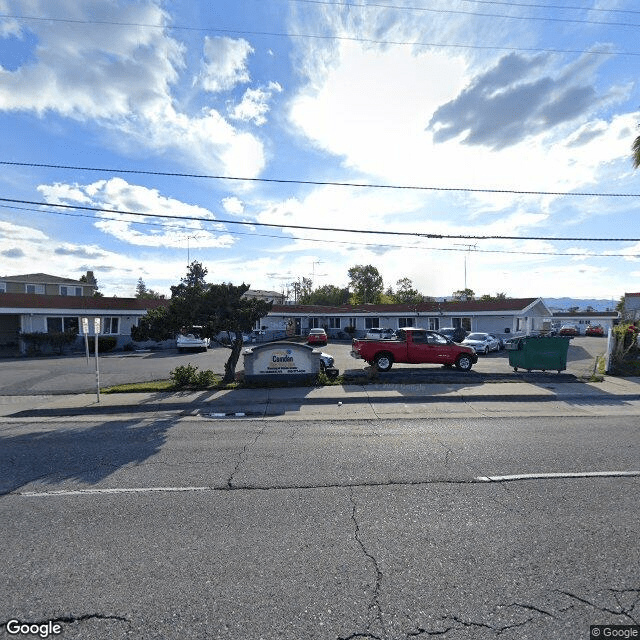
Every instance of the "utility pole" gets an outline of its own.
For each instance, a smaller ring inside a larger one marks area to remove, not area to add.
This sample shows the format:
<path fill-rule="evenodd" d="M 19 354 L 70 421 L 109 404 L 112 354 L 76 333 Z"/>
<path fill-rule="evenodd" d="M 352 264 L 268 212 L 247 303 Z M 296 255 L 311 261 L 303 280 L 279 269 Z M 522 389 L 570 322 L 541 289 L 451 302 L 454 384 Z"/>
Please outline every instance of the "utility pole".
<path fill-rule="evenodd" d="M 190 263 L 190 249 L 189 240 L 192 239 L 196 239 L 200 236 L 196 234 L 196 235 L 187 236 L 187 240 L 188 256 L 188 260 L 187 267 L 189 267 Z"/>
<path fill-rule="evenodd" d="M 467 256 L 469 252 L 473 247 L 474 250 L 477 246 L 477 242 L 476 244 L 461 244 L 453 243 L 457 246 L 461 246 L 466 247 L 467 250 L 464 255 L 464 289 L 466 292 L 467 286 Z"/>
<path fill-rule="evenodd" d="M 314 261 L 312 264 L 312 290 L 315 284 L 315 265 L 318 264 L 323 264 L 323 261 Z M 328 274 L 318 274 L 318 277 L 325 276 Z"/>

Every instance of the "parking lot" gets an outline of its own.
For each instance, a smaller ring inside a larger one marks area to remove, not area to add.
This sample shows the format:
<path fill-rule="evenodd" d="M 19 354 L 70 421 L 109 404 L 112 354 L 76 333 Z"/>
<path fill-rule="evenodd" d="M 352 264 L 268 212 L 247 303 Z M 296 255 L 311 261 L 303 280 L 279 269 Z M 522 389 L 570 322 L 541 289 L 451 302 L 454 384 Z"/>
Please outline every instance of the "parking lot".
<path fill-rule="evenodd" d="M 0 370 L 0 396 L 59 393 L 76 393 L 96 390 L 95 363 L 92 357 L 87 365 L 84 353 L 59 357 L 13 358 L 2 359 Z M 100 387 L 137 382 L 168 379 L 172 370 L 181 365 L 192 364 L 202 370 L 210 369 L 221 374 L 230 350 L 216 346 L 206 352 L 180 353 L 175 349 L 160 351 L 123 352 L 102 355 L 99 359 Z M 436 381 L 456 382 L 516 380 L 523 376 L 558 375 L 539 372 L 514 372 L 509 363 L 508 350 L 479 356 L 478 361 L 469 373 L 446 369 L 438 365 L 417 365 L 395 364 L 389 373 L 379 374 L 380 379 L 392 382 L 409 381 L 421 382 Z M 578 337 L 571 340 L 568 354 L 567 371 L 557 379 L 576 376 L 589 376 L 593 373 L 596 357 L 604 353 L 607 339 L 594 337 Z M 350 357 L 351 342 L 331 342 L 321 349 L 335 357 L 335 366 L 349 378 L 358 378 L 365 374 L 366 362 Z M 238 365 L 238 371 L 242 371 L 242 357 Z"/>

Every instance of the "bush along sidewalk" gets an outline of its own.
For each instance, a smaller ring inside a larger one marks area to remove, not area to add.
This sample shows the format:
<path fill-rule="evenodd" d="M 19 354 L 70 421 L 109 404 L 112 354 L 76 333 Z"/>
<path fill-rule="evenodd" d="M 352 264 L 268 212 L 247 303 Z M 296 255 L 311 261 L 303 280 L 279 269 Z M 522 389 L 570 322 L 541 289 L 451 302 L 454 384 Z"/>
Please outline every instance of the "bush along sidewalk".
<path fill-rule="evenodd" d="M 627 376 L 636 376 L 640 375 L 640 348 L 638 344 L 638 337 L 640 330 L 637 324 L 623 323 L 614 327 L 615 344 L 611 359 L 610 367 L 611 371 L 614 375 Z"/>
<path fill-rule="evenodd" d="M 198 371 L 198 367 L 189 364 L 185 366 L 178 366 L 170 373 L 170 377 L 173 383 L 174 388 L 179 389 L 184 389 L 188 388 L 197 389 L 204 389 L 216 385 L 220 382 L 220 377 L 210 370 L 206 370 Z"/>

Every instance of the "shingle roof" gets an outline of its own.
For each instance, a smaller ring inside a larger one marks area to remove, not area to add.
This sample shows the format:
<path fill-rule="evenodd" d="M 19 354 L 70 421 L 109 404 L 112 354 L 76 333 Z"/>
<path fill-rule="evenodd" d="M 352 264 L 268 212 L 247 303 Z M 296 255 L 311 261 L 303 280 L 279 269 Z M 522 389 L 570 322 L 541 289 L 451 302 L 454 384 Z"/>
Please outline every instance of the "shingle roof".
<path fill-rule="evenodd" d="M 161 299 L 116 298 L 79 296 L 61 296 L 18 293 L 0 293 L 0 309 L 14 308 L 21 309 L 57 309 L 82 310 L 91 309 L 109 311 L 142 311 L 168 305 L 170 300 Z"/>
<path fill-rule="evenodd" d="M 309 314 L 324 315 L 354 313 L 396 313 L 409 312 L 413 313 L 468 312 L 492 312 L 522 311 L 540 299 L 538 298 L 523 298 L 517 299 L 511 299 L 490 301 L 428 302 L 416 304 L 377 304 L 332 306 L 312 305 L 274 305 L 270 313 L 285 314 Z"/>

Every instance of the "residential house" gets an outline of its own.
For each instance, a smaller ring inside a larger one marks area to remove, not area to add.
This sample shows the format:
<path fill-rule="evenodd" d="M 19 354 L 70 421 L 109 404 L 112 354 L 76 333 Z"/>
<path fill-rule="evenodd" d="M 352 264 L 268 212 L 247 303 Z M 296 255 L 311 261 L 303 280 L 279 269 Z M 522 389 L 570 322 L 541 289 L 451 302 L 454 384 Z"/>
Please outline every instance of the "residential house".
<path fill-rule="evenodd" d="M 624 298 L 624 302 L 625 318 L 623 319 L 633 322 L 640 320 L 640 293 L 625 293 Z"/>
<path fill-rule="evenodd" d="M 97 290 L 97 282 L 92 271 L 88 271 L 83 280 L 77 280 L 40 273 L 11 276 L 0 276 L 0 293 L 25 293 L 41 295 L 64 296 L 77 296 L 82 297 L 93 296 Z"/>

